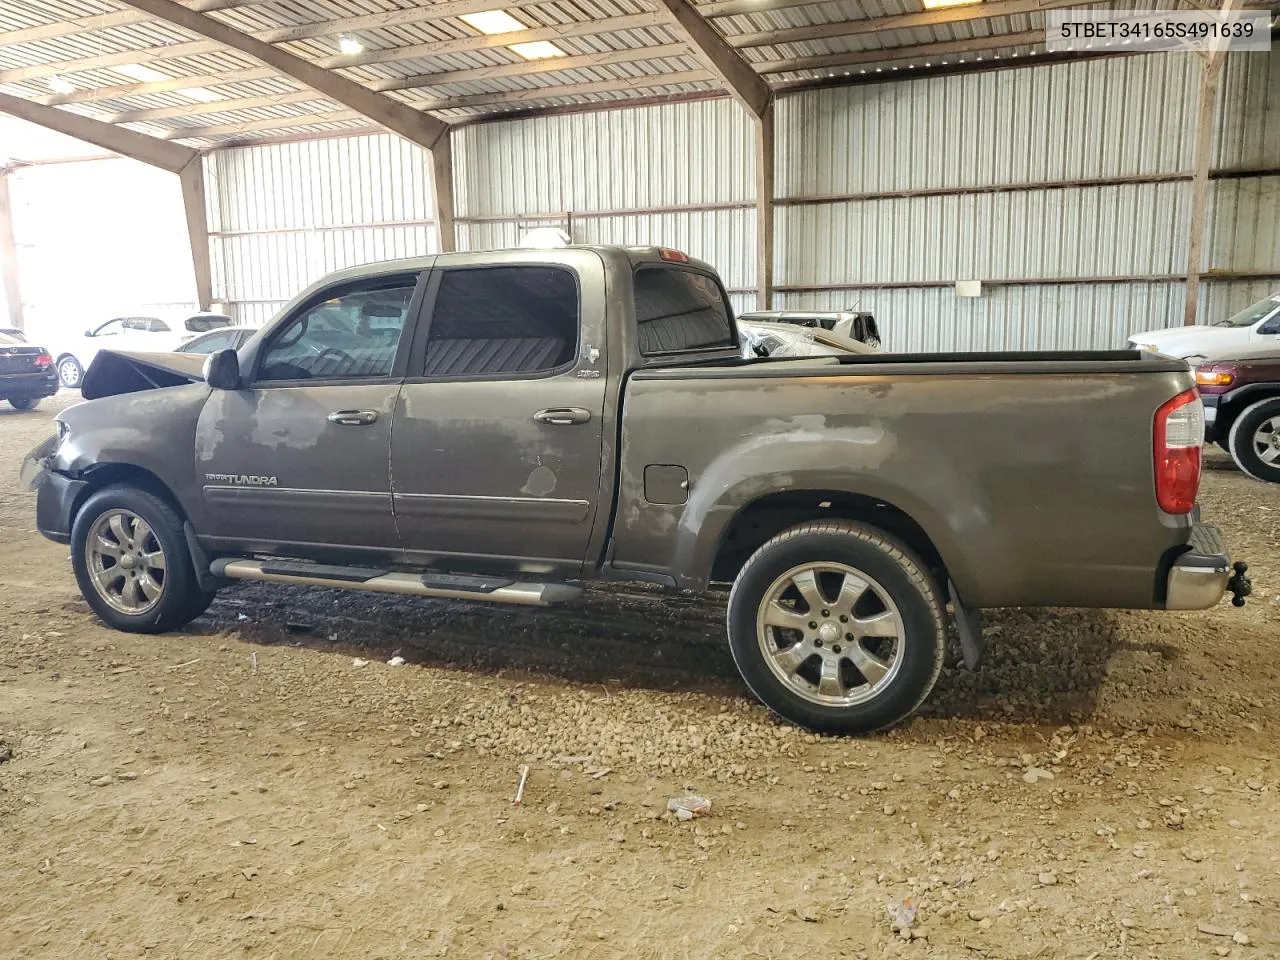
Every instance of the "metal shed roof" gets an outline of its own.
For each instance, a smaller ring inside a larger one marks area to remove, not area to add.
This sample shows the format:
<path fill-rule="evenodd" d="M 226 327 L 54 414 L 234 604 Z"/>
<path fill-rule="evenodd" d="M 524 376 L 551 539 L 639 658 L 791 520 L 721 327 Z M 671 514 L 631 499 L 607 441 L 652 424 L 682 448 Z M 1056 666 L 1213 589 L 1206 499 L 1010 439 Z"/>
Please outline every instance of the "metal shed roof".
<path fill-rule="evenodd" d="M 529 110 L 716 94 L 725 84 L 663 0 L 184 0 L 181 5 L 398 102 L 454 123 Z M 146 13 L 124 0 L 7 0 L 0 9 L 0 92 L 195 147 L 368 127 L 370 119 L 240 50 Z M 1067 5 L 1061 0 L 997 0 L 926 11 L 920 0 L 708 0 L 693 7 L 719 38 L 774 90 L 889 71 L 976 65 L 981 61 L 1043 55 L 1044 8 Z M 463 15 L 502 10 L 524 27 L 518 32 L 487 36 L 462 19 Z M 1174 7 L 1178 0 L 1091 0 L 1098 6 L 1118 8 Z M 512 46 L 521 43 L 553 43 L 552 56 L 530 59 Z"/>

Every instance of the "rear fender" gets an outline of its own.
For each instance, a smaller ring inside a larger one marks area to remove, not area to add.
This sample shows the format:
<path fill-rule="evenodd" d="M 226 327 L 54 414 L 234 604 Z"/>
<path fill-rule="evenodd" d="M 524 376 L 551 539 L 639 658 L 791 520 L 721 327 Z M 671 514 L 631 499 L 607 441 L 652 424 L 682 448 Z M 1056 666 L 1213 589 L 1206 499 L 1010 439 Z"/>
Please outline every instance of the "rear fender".
<path fill-rule="evenodd" d="M 920 496 L 874 472 L 887 457 L 892 441 L 876 426 L 807 431 L 801 430 L 752 438 L 726 449 L 691 485 L 689 499 L 678 525 L 672 567 L 683 587 L 700 588 L 706 584 L 730 523 L 741 510 L 770 494 L 809 490 L 838 492 L 882 501 L 910 517 L 928 536 L 963 596 L 973 584 L 963 551 L 959 548 L 954 528 L 969 523 L 984 525 L 989 521 L 975 505 L 981 501 L 958 488 L 950 502 L 951 516 L 947 518 Z"/>

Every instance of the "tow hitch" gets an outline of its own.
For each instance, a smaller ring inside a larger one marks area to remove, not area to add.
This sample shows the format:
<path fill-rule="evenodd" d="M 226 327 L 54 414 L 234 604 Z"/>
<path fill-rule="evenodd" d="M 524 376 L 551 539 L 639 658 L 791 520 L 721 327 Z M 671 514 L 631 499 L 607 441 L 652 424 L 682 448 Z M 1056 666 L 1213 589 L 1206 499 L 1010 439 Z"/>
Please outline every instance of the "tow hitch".
<path fill-rule="evenodd" d="M 1252 588 L 1251 580 L 1246 576 L 1248 565 L 1243 562 L 1234 562 L 1233 567 L 1233 573 L 1227 583 L 1227 588 L 1232 594 L 1232 604 L 1237 607 L 1244 607 L 1246 598 L 1251 594 Z"/>

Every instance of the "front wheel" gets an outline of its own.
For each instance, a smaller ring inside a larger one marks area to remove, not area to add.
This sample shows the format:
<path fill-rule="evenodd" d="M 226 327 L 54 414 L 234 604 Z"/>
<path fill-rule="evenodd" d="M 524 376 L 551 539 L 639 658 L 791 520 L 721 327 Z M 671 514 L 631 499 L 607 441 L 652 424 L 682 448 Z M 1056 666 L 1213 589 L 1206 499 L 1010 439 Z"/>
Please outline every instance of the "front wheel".
<path fill-rule="evenodd" d="M 13 408 L 20 411 L 29 411 L 35 408 L 39 402 L 39 398 L 10 398 L 8 401 Z"/>
<path fill-rule="evenodd" d="M 1232 424 L 1228 438 L 1228 449 L 1237 466 L 1248 475 L 1265 482 L 1280 483 L 1280 397 L 1271 397 L 1257 402 L 1240 412 Z"/>
<path fill-rule="evenodd" d="M 59 378 L 62 385 L 69 388 L 79 388 L 84 372 L 80 362 L 73 356 L 67 355 L 58 359 L 57 370 Z"/>
<path fill-rule="evenodd" d="M 120 485 L 105 488 L 92 495 L 76 515 L 71 535 L 71 558 L 81 593 L 92 609 L 107 625 L 125 632 L 158 633 L 181 627 L 205 611 L 216 593 L 199 588 L 179 516 L 167 502 L 144 490 Z"/>
<path fill-rule="evenodd" d="M 745 683 L 760 700 L 784 718 L 812 730 L 835 733 L 861 733 L 891 725 L 911 714 L 931 692 L 942 667 L 946 640 L 944 611 L 939 596 L 922 563 L 903 545 L 877 529 L 848 521 L 816 521 L 796 526 L 770 539 L 750 558 L 735 581 L 729 600 L 728 628 L 731 651 Z"/>

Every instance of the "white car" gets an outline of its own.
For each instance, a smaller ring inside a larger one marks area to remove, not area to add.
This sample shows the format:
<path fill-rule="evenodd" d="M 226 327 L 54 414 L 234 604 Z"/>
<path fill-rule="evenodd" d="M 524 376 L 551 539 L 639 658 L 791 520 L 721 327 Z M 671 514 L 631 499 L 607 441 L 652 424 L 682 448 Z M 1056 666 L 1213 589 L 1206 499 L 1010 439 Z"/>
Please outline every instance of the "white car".
<path fill-rule="evenodd" d="M 73 342 L 59 347 L 56 357 L 56 367 L 61 383 L 68 387 L 79 387 L 85 371 L 99 351 L 104 349 L 161 352 L 175 351 L 187 341 L 199 334 L 218 328 L 233 325 L 231 318 L 221 314 L 199 313 L 189 316 L 173 325 L 157 317 L 136 316 L 115 318 L 87 331 Z"/>
<path fill-rule="evenodd" d="M 1280 346 L 1280 293 L 1275 293 L 1255 303 L 1234 315 L 1210 325 L 1194 325 L 1155 330 L 1134 334 L 1129 339 L 1130 349 L 1150 350 L 1182 359 L 1202 358 L 1229 350 L 1251 346 L 1272 345 Z"/>

